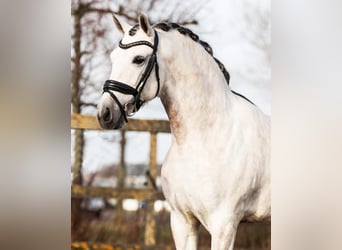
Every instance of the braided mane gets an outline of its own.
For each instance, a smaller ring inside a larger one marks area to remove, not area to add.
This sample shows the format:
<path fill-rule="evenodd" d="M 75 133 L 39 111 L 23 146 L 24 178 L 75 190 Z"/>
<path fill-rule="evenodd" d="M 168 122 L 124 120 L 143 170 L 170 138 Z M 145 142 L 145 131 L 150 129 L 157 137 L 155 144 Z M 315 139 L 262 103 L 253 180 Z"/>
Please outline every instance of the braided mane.
<path fill-rule="evenodd" d="M 221 71 L 224 75 L 226 81 L 229 86 L 229 84 L 230 76 L 224 65 L 216 58 L 213 55 L 213 51 L 211 47 L 207 42 L 200 40 L 198 35 L 192 32 L 191 30 L 176 23 L 168 22 L 163 22 L 153 25 L 154 28 L 160 29 L 167 32 L 167 31 L 172 30 L 177 30 L 179 33 L 189 37 L 194 41 L 200 44 L 214 59 L 218 65 Z"/>

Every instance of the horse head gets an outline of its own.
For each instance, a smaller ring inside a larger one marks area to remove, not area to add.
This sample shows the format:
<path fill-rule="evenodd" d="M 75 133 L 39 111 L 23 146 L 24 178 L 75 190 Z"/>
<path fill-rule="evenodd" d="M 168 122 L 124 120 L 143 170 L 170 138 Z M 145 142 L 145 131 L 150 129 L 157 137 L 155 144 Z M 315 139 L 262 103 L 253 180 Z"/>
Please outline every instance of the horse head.
<path fill-rule="evenodd" d="M 139 25 L 131 26 L 113 15 L 114 22 L 118 30 L 122 33 L 123 37 L 118 47 L 113 50 L 110 57 L 112 68 L 109 80 L 106 81 L 103 88 L 103 93 L 99 103 L 97 117 L 102 128 L 109 129 L 117 129 L 122 127 L 127 120 L 127 116 L 133 115 L 145 103 L 158 96 L 160 89 L 159 69 L 157 58 L 158 40 L 158 36 L 156 32 L 151 26 L 146 16 L 142 14 L 139 17 Z"/>

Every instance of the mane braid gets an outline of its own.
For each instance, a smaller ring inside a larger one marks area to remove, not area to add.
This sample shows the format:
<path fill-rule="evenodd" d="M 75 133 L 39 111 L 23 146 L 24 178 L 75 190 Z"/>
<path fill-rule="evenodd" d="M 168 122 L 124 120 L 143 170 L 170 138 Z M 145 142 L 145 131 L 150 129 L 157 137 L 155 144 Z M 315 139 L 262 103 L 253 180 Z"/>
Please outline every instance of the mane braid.
<path fill-rule="evenodd" d="M 168 22 L 162 22 L 154 25 L 152 26 L 155 28 L 160 29 L 166 32 L 170 31 L 171 30 L 176 30 L 181 34 L 189 37 L 194 41 L 198 43 L 211 55 L 218 65 L 225 78 L 227 85 L 229 85 L 230 77 L 230 76 L 224 65 L 216 58 L 213 55 L 213 51 L 211 47 L 207 42 L 200 40 L 198 35 L 192 32 L 191 30 L 176 23 Z"/>

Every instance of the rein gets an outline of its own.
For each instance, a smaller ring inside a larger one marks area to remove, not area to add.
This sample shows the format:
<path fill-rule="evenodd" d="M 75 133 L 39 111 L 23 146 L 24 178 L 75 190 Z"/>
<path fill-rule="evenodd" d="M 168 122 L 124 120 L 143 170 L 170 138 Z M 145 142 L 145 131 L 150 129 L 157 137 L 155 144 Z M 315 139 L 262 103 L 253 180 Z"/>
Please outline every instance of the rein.
<path fill-rule="evenodd" d="M 103 91 L 109 93 L 110 95 L 119 107 L 120 111 L 126 122 L 128 122 L 127 117 L 132 115 L 139 110 L 145 101 L 140 98 L 141 94 L 152 71 L 155 66 L 155 72 L 158 85 L 156 93 L 154 97 L 155 97 L 159 94 L 160 84 L 159 72 L 159 68 L 157 60 L 158 36 L 156 31 L 154 30 L 155 35 L 154 38 L 154 44 L 143 40 L 125 44 L 122 43 L 122 39 L 119 43 L 119 47 L 123 49 L 128 49 L 137 46 L 145 45 L 153 49 L 152 53 L 148 61 L 147 65 L 138 82 L 136 89 L 127 84 L 114 80 L 106 80 L 104 84 Z M 134 110 L 132 114 L 127 114 L 126 108 L 128 103 L 123 106 L 120 102 L 116 96 L 112 91 L 120 92 L 121 93 L 134 96 L 134 101 L 130 104 L 134 104 Z"/>

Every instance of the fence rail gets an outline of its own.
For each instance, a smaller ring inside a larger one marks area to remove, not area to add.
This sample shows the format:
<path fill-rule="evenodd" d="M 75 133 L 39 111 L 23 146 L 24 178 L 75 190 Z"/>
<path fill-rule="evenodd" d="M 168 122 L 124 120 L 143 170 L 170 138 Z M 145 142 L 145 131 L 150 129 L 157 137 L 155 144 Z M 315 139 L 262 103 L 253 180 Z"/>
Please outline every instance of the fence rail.
<path fill-rule="evenodd" d="M 154 133 L 170 133 L 170 126 L 168 121 L 164 120 L 157 120 L 135 119 L 128 119 L 128 123 L 126 123 L 122 130 L 129 131 L 151 132 Z M 99 125 L 96 117 L 94 116 L 85 115 L 77 114 L 73 114 L 71 117 L 71 128 L 74 129 L 100 130 L 103 130 Z"/>
<path fill-rule="evenodd" d="M 77 198 L 83 198 L 87 197 L 88 198 L 92 197 L 115 198 L 122 199 L 127 198 L 131 198 L 139 200 L 148 200 L 165 199 L 161 191 L 156 191 L 152 189 L 146 189 L 124 188 L 99 187 L 94 186 L 92 187 L 76 185 L 72 185 L 71 191 L 72 197 Z"/>

